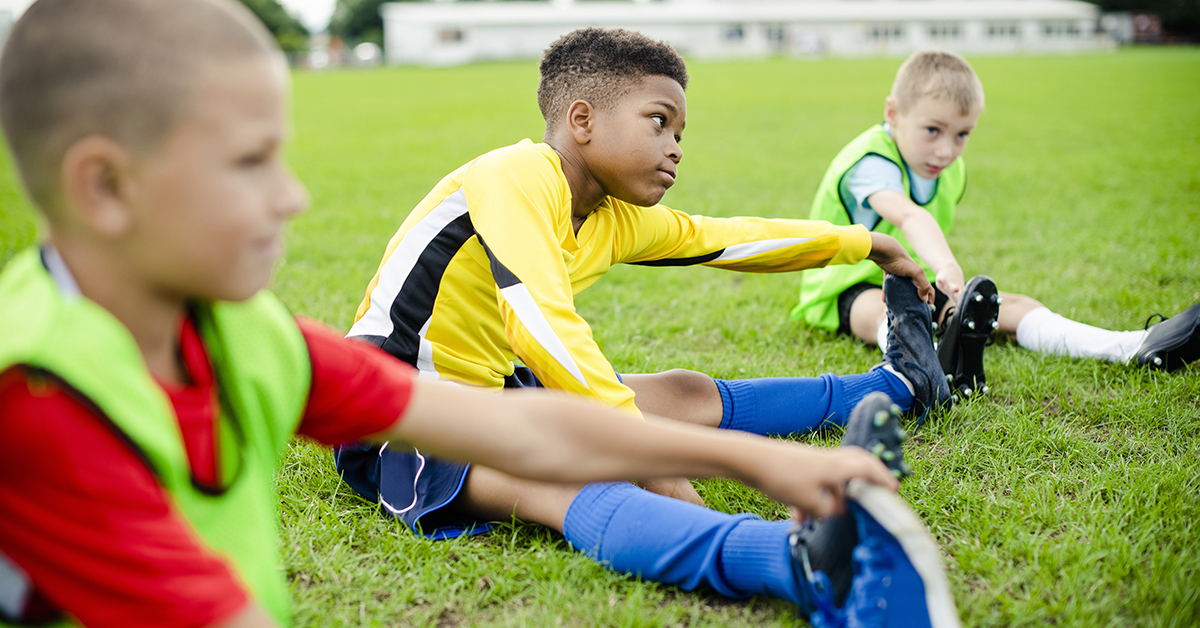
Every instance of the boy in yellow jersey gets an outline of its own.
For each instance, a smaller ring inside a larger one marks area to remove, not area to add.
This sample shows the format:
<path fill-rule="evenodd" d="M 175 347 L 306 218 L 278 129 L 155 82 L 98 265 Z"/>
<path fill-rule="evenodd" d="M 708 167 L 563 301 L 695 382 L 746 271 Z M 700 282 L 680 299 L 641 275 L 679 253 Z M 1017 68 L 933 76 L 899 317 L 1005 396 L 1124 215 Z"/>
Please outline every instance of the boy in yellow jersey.
<path fill-rule="evenodd" d="M 680 141 L 686 122 L 686 64 L 669 45 L 626 30 L 589 28 L 563 35 L 543 55 L 537 101 L 546 121 L 545 143 L 523 142 L 484 154 L 446 176 L 411 213 L 390 242 L 349 335 L 377 345 L 420 370 L 421 376 L 495 388 L 545 386 L 588 397 L 637 416 L 645 412 L 700 425 L 768 434 L 806 432 L 827 423 L 841 425 L 867 393 L 883 390 L 903 408 L 941 406 L 950 396 L 933 351 L 928 307 L 921 300 L 933 292 L 920 269 L 891 236 L 873 235 L 860 226 L 836 227 L 824 222 L 691 216 L 657 204 L 679 175 Z M 664 266 L 698 265 L 751 272 L 780 272 L 857 262 L 869 257 L 894 274 L 889 294 L 904 355 L 865 375 L 723 381 L 687 370 L 647 375 L 618 375 L 600 351 L 572 299 L 618 263 Z M 560 530 L 574 546 L 618 570 L 689 588 L 704 584 L 736 598 L 764 592 L 796 601 L 811 612 L 803 587 L 796 588 L 785 554 L 787 524 L 709 512 L 686 479 L 646 483 L 646 491 L 629 484 L 581 486 L 523 481 L 484 466 L 468 466 L 412 451 L 363 445 L 340 448 L 337 466 L 351 486 L 415 529 L 435 538 L 487 530 L 485 522 L 516 517 Z M 796 545 L 820 547 L 817 570 L 832 575 L 839 605 L 851 587 L 850 571 L 829 572 L 830 564 L 847 565 L 856 539 L 854 522 L 841 520 L 795 534 Z"/>
<path fill-rule="evenodd" d="M 289 623 L 288 590 L 279 562 L 274 472 L 291 436 L 299 433 L 330 445 L 356 439 L 412 443 L 438 455 L 480 462 L 510 474 L 549 481 L 578 481 L 695 474 L 735 476 L 814 517 L 842 512 L 847 493 L 857 502 L 904 508 L 891 493 L 898 485 L 881 462 L 856 448 L 825 451 L 662 421 L 643 421 L 577 397 L 544 393 L 497 396 L 416 378 L 416 371 L 367 344 L 351 342 L 311 321 L 297 320 L 265 289 L 281 249 L 284 223 L 307 205 L 306 195 L 282 159 L 287 133 L 287 71 L 272 38 L 241 4 L 220 0 L 38 0 L 13 27 L 0 62 L 0 121 L 25 187 L 47 223 L 44 242 L 18 255 L 0 273 L 0 612 L 0 622 L 62 620 L 89 626 L 271 626 Z M 859 410 L 857 445 L 878 442 L 899 456 L 895 425 L 885 402 Z"/>
<path fill-rule="evenodd" d="M 961 155 L 984 107 L 983 87 L 965 59 L 949 51 L 916 52 L 899 68 L 890 95 L 885 99 L 884 122 L 862 133 L 835 157 L 816 194 L 809 217 L 842 225 L 858 225 L 897 237 L 926 270 L 937 291 L 941 365 L 959 392 L 967 396 L 986 387 L 982 359 L 984 347 L 994 329 L 1011 336 L 1022 346 L 1047 353 L 1141 364 L 1173 371 L 1200 357 L 1200 304 L 1145 331 L 1109 331 L 1066 319 L 1026 295 L 999 292 L 990 278 L 980 275 L 968 281 L 943 235 L 952 225 L 956 207 L 966 188 L 966 171 Z M 883 271 L 871 262 L 852 267 L 825 268 L 805 273 L 793 316 L 825 329 L 847 333 L 887 351 L 887 312 L 882 291 Z"/>

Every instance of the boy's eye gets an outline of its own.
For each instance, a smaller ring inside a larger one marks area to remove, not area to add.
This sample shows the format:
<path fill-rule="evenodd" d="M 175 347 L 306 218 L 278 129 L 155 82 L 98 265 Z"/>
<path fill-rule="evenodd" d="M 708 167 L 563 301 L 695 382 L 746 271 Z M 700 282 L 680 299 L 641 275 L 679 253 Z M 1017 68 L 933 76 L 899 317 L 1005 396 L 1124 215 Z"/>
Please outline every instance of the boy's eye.
<path fill-rule="evenodd" d="M 964 139 L 965 139 L 969 136 L 969 132 L 963 132 L 959 133 L 959 138 Z"/>
<path fill-rule="evenodd" d="M 664 128 L 666 124 L 666 116 L 659 114 L 653 114 L 649 117 L 655 121 L 659 128 Z"/>
<path fill-rule="evenodd" d="M 939 132 L 937 127 L 927 127 L 926 129 L 929 134 L 931 135 L 935 135 Z"/>
<path fill-rule="evenodd" d="M 265 163 L 269 160 L 270 156 L 269 152 L 264 151 L 246 155 L 238 159 L 237 164 L 241 167 L 254 167 L 259 166 Z"/>

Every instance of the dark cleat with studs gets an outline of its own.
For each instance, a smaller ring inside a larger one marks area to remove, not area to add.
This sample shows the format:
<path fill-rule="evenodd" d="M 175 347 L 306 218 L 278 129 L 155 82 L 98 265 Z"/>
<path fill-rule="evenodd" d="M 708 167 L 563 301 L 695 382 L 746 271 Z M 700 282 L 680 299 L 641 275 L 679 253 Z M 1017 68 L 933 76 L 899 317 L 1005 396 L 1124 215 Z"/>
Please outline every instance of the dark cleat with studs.
<path fill-rule="evenodd" d="M 993 281 L 985 275 L 979 275 L 972 278 L 962 290 L 959 301 L 952 311 L 947 313 L 940 331 L 941 339 L 937 349 L 939 361 L 946 375 L 950 388 L 966 399 L 976 394 L 988 392 L 983 365 L 984 349 L 990 341 L 993 331 L 999 327 L 999 310 L 1002 300 Z"/>
<path fill-rule="evenodd" d="M 793 573 L 801 597 L 799 611 L 816 628 L 851 626 L 907 627 L 911 626 L 956 628 L 960 625 L 937 546 L 923 524 L 902 499 L 889 490 L 854 479 L 847 486 L 847 514 L 792 526 L 788 537 Z M 906 436 L 898 423 L 902 412 L 884 393 L 878 392 L 865 396 L 850 416 L 841 446 L 858 446 L 876 453 L 899 477 L 909 471 L 903 460 L 902 442 Z"/>
<path fill-rule="evenodd" d="M 886 368 L 907 379 L 913 390 L 914 401 L 912 410 L 917 417 L 917 425 L 921 424 L 929 410 L 950 408 L 954 400 L 933 344 L 933 331 L 929 305 L 919 298 L 915 284 L 910 278 L 887 275 L 883 283 L 888 322 L 887 351 L 882 362 L 873 368 Z"/>
<path fill-rule="evenodd" d="M 1200 358 L 1200 303 L 1196 303 L 1185 311 L 1173 317 L 1167 318 L 1152 326 L 1147 327 L 1148 333 L 1134 354 L 1133 362 L 1138 365 L 1168 371 L 1177 370 Z"/>

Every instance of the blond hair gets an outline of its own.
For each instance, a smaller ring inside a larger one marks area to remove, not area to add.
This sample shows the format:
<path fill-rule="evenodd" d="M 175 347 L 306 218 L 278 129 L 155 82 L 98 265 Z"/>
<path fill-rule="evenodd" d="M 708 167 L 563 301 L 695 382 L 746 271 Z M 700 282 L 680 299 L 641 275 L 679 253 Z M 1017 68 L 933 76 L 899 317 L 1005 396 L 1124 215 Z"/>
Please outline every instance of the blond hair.
<path fill-rule="evenodd" d="M 923 98 L 935 98 L 956 104 L 963 115 L 982 110 L 984 106 L 984 92 L 980 81 L 968 62 L 960 55 L 947 51 L 920 51 L 911 55 L 898 70 L 890 93 L 899 111 L 905 112 Z"/>
<path fill-rule="evenodd" d="M 155 147 L 174 127 L 191 94 L 199 71 L 209 63 L 240 60 L 279 51 L 263 25 L 242 4 L 225 0 L 37 0 L 13 26 L 0 59 L 0 122 L 23 182 L 32 200 L 44 212 L 53 215 L 60 192 L 60 167 L 67 150 L 77 141 L 90 135 L 103 135 L 136 152 Z"/>

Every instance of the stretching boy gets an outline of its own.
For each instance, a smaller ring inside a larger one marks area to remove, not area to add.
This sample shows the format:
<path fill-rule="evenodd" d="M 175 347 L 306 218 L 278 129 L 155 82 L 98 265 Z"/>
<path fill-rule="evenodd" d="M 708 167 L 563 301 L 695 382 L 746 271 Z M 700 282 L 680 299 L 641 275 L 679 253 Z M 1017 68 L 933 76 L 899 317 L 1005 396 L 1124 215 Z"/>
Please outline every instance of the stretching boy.
<path fill-rule="evenodd" d="M 855 496 L 848 508 L 906 508 L 888 492 L 898 485 L 883 464 L 858 448 L 827 451 L 667 422 L 641 421 L 584 400 L 548 393 L 497 396 L 416 378 L 415 371 L 368 345 L 348 341 L 314 323 L 295 320 L 264 288 L 282 247 L 282 228 L 308 201 L 281 158 L 286 137 L 286 73 L 271 37 L 241 5 L 221 0 L 39 0 L 14 26 L 0 62 L 0 121 L 26 188 L 48 224 L 46 242 L 17 256 L 0 275 L 0 571 L 0 620 L 49 620 L 61 612 L 88 626 L 264 626 L 288 623 L 288 588 L 279 565 L 273 476 L 280 454 L 296 432 L 328 444 L 355 439 L 411 442 L 441 456 L 473 460 L 521 477 L 574 481 L 686 474 L 736 476 L 815 518 L 843 512 L 843 494 Z M 877 401 L 858 410 L 848 442 L 901 455 L 896 414 Z M 827 602 L 801 564 L 833 574 L 852 568 L 850 560 L 830 560 L 800 545 L 790 585 L 814 604 Z M 875 518 L 857 514 L 859 532 L 898 548 L 890 533 L 871 529 Z M 904 581 L 931 592 L 945 587 L 909 570 Z M 794 564 L 783 538 L 774 560 Z M 879 581 L 859 578 L 859 590 Z"/>
<path fill-rule="evenodd" d="M 951 397 L 932 347 L 929 310 L 917 294 L 933 295 L 923 273 L 893 238 L 821 222 L 749 218 L 713 219 L 680 213 L 656 204 L 675 182 L 682 153 L 678 144 L 686 121 L 686 64 L 670 46 L 626 30 L 588 28 L 566 34 L 550 46 L 541 62 L 538 102 L 546 123 L 545 143 L 523 142 L 485 154 L 446 176 L 412 212 L 391 241 L 348 335 L 372 342 L 420 370 L 422 376 L 495 388 L 543 386 L 586 396 L 635 415 L 646 412 L 685 422 L 770 435 L 810 431 L 825 423 L 843 425 L 852 408 L 870 391 L 884 391 L 903 408 L 940 406 Z M 619 376 L 602 354 L 572 299 L 618 263 L 669 266 L 698 265 L 769 273 L 860 261 L 866 256 L 894 274 L 888 299 L 898 319 L 893 341 L 902 350 L 881 368 L 860 376 L 720 381 L 689 371 Z M 694 506 L 703 503 L 686 479 L 647 484 L 653 493 L 627 484 L 575 486 L 522 481 L 492 469 L 366 445 L 342 447 L 336 460 L 347 483 L 413 528 L 437 538 L 488 529 L 480 522 L 518 518 L 560 530 L 572 544 L 622 571 L 689 589 L 704 582 L 724 594 L 739 597 L 763 591 L 800 602 L 781 563 L 762 565 L 749 557 L 777 555 L 787 525 L 734 518 Z M 817 532 L 821 543 L 850 549 Z M 839 599 L 850 582 L 838 583 Z"/>
<path fill-rule="evenodd" d="M 943 337 L 938 351 L 944 371 L 954 379 L 954 387 L 966 395 L 985 386 L 982 358 L 984 345 L 993 329 L 1014 337 L 1023 347 L 1054 354 L 1142 364 L 1171 371 L 1200 357 L 1200 304 L 1145 331 L 1113 332 L 1065 319 L 1029 296 L 999 292 L 985 275 L 964 283 L 964 274 L 945 238 L 966 185 L 965 165 L 960 157 L 984 107 L 983 87 L 965 58 L 946 51 L 915 52 L 898 70 L 890 95 L 885 99 L 884 122 L 862 133 L 835 157 L 814 197 L 810 217 L 842 225 L 857 225 L 895 236 L 924 267 L 937 291 L 937 320 Z M 883 270 L 869 261 L 853 267 L 829 267 L 804 274 L 799 303 L 791 314 L 815 326 L 855 336 L 886 351 L 887 319 L 882 289 Z"/>

